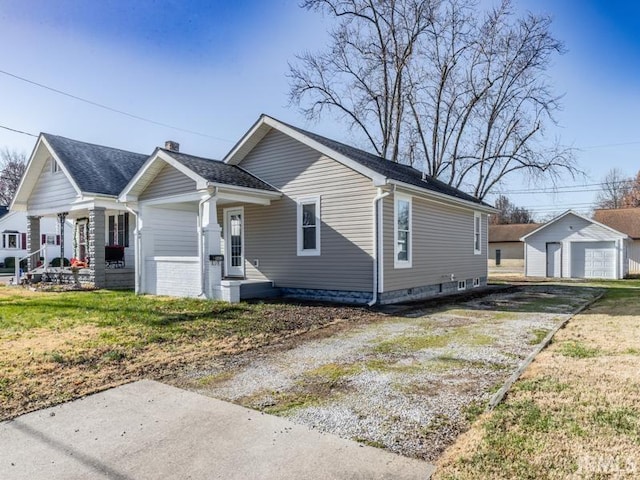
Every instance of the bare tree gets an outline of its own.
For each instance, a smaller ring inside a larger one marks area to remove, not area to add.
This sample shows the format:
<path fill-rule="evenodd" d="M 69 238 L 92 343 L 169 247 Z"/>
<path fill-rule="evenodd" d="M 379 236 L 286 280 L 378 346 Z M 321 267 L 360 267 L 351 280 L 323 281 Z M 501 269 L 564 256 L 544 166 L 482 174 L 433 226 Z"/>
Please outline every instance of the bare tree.
<path fill-rule="evenodd" d="M 596 208 L 605 209 L 613 209 L 622 208 L 628 206 L 632 206 L 632 188 L 633 180 L 625 175 L 619 168 L 612 168 L 605 176 L 602 181 L 602 190 L 597 194 L 596 201 Z"/>
<path fill-rule="evenodd" d="M 7 149 L 6 147 L 0 151 L 0 205 L 9 205 L 18 187 L 23 174 L 26 168 L 27 157 L 25 153 Z"/>
<path fill-rule="evenodd" d="M 622 200 L 622 204 L 624 208 L 631 207 L 640 207 L 640 170 L 634 178 L 629 181 L 628 186 L 629 184 L 628 190 L 623 196 Z"/>
<path fill-rule="evenodd" d="M 307 0 L 302 5 L 307 9 L 320 11 L 336 18 L 337 26 L 330 32 L 331 42 L 327 50 L 319 53 L 303 53 L 290 68 L 290 99 L 309 119 L 318 118 L 326 112 L 335 114 L 364 136 L 370 147 L 379 155 L 392 161 L 408 163 L 482 199 L 505 177 L 515 172 L 554 179 L 564 171 L 575 173 L 572 151 L 544 141 L 544 127 L 547 122 L 555 123 L 553 115 L 559 109 L 558 97 L 552 94 L 545 72 L 553 55 L 562 52 L 562 44 L 550 35 L 550 18 L 531 14 L 516 19 L 509 0 L 494 9 L 481 14 L 474 0 Z"/>
<path fill-rule="evenodd" d="M 490 223 L 495 225 L 504 224 L 534 223 L 533 214 L 528 210 L 522 207 L 518 207 L 512 203 L 506 196 L 500 195 L 495 202 L 495 208 L 498 209 L 498 213 L 491 215 L 490 219 Z"/>

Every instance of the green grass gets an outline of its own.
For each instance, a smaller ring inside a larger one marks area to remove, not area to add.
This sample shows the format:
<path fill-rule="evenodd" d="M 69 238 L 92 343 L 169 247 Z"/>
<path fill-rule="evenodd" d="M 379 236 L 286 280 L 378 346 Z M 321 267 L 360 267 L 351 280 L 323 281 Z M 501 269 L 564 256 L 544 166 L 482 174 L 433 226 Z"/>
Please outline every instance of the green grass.
<path fill-rule="evenodd" d="M 534 336 L 530 339 L 528 343 L 531 345 L 537 345 L 541 343 L 549 332 L 549 330 L 545 329 L 533 329 L 530 333 Z"/>
<path fill-rule="evenodd" d="M 588 347 L 581 342 L 575 341 L 568 341 L 562 343 L 559 348 L 559 352 L 563 355 L 574 358 L 592 358 L 597 356 L 601 354 L 601 351 L 597 348 L 592 348 Z"/>
<path fill-rule="evenodd" d="M 495 339 L 488 335 L 474 331 L 471 327 L 457 327 L 450 330 L 435 334 L 430 329 L 426 332 L 413 334 L 407 334 L 386 340 L 380 342 L 373 347 L 373 352 L 383 354 L 408 353 L 423 350 L 437 348 L 442 348 L 454 343 L 472 346 L 485 346 L 493 344 Z"/>
<path fill-rule="evenodd" d="M 598 408 L 593 415 L 593 419 L 595 423 L 611 428 L 618 434 L 622 434 L 631 436 L 640 444 L 640 412 L 631 408 L 616 408 L 608 409 Z"/>

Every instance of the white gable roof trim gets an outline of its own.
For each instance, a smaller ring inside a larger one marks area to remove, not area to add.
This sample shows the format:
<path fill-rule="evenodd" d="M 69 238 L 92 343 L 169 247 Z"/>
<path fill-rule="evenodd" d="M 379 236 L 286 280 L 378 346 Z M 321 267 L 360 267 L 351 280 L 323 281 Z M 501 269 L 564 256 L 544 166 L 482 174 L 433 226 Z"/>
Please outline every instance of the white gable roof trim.
<path fill-rule="evenodd" d="M 55 161 L 74 189 L 80 198 L 83 193 L 73 178 L 69 173 L 66 167 L 49 144 L 42 134 L 40 134 L 29 159 L 24 173 L 19 184 L 9 209 L 11 211 L 27 211 L 27 201 L 34 189 L 46 164 L 48 158 L 50 157 Z M 38 156 L 41 147 L 45 147 L 48 152 L 48 156 Z"/>
<path fill-rule="evenodd" d="M 583 220 L 598 226 L 610 232 L 615 236 L 621 238 L 626 239 L 630 238 L 628 235 L 618 231 L 608 226 L 579 214 L 572 210 L 568 210 L 526 235 L 520 238 L 520 241 L 524 241 L 528 238 L 543 230 L 549 226 L 559 221 L 569 215 L 572 215 Z"/>
<path fill-rule="evenodd" d="M 269 130 L 260 131 L 262 126 L 267 126 L 280 131 L 306 145 L 336 160 L 355 171 L 373 180 L 375 186 L 382 186 L 386 184 L 386 177 L 368 168 L 340 153 L 310 138 L 298 131 L 284 124 L 273 118 L 263 114 L 254 125 L 241 139 L 225 157 L 223 162 L 233 165 L 237 165 L 251 151 L 243 147 L 250 142 L 253 136 L 258 135 L 262 138 Z"/>

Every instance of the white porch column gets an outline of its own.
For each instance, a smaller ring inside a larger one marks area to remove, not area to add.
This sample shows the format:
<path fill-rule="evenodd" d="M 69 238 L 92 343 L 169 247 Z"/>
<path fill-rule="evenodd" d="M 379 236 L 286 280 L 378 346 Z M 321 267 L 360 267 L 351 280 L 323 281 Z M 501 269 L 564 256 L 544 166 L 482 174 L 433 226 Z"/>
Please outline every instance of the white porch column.
<path fill-rule="evenodd" d="M 154 232 L 151 226 L 152 209 L 144 206 L 140 206 L 136 222 L 136 228 L 134 233 L 136 240 L 135 248 L 136 266 L 135 291 L 137 294 L 150 293 L 146 283 L 147 279 L 147 265 L 146 258 L 155 256 L 155 247 Z"/>
<path fill-rule="evenodd" d="M 210 198 L 203 203 L 201 209 L 201 255 L 203 282 L 203 292 L 208 299 L 220 300 L 223 298 L 221 289 L 222 273 L 222 261 L 210 261 L 210 255 L 221 255 L 221 228 L 217 220 L 217 206 L 215 198 Z"/>

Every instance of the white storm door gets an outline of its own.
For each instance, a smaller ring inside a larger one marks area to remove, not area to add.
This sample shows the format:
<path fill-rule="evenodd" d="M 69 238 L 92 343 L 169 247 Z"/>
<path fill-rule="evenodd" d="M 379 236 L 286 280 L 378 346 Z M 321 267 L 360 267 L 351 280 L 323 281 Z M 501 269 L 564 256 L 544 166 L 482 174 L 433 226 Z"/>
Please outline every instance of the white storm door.
<path fill-rule="evenodd" d="M 234 208 L 232 209 L 225 209 L 225 223 L 224 228 L 225 250 L 225 268 L 226 276 L 240 277 L 244 277 L 244 258 L 243 235 L 243 208 Z"/>

